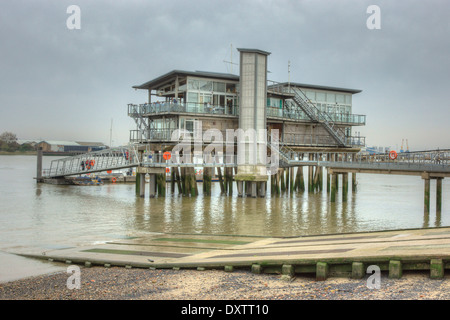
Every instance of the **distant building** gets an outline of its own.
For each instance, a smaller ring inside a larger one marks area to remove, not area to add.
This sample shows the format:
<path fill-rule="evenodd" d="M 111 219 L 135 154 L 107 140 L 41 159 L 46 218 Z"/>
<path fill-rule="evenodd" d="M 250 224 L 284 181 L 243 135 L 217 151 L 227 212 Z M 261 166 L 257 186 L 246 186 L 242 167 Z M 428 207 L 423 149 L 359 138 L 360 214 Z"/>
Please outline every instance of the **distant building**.
<path fill-rule="evenodd" d="M 103 143 L 97 142 L 87 142 L 65 141 L 54 141 L 48 140 L 39 142 L 35 147 L 40 148 L 45 152 L 60 153 L 84 153 L 93 151 L 97 151 L 108 148 Z"/>
<path fill-rule="evenodd" d="M 21 145 L 28 144 L 34 147 L 40 142 L 43 140 L 27 140 L 19 139 L 15 142 L 17 142 L 17 144 Z"/>

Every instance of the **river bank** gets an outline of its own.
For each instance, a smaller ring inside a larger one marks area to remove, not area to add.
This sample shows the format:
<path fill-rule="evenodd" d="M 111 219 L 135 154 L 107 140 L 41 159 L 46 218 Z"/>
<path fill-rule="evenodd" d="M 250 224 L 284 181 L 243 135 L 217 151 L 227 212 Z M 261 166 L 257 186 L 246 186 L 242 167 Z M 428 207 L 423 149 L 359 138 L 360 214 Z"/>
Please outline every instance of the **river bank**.
<path fill-rule="evenodd" d="M 450 283 L 447 275 L 443 280 L 431 280 L 426 272 L 408 272 L 400 279 L 390 279 L 382 273 L 380 289 L 368 289 L 367 278 L 359 280 L 344 278 L 330 278 L 325 281 L 315 281 L 313 275 L 296 277 L 290 281 L 282 280 L 280 275 L 255 275 L 248 271 L 238 271 L 227 273 L 221 270 L 160 270 L 93 267 L 89 268 L 82 267 L 80 271 L 80 289 L 68 289 L 67 281 L 72 274 L 60 272 L 28 278 L 0 284 L 0 300 L 7 300 L 446 300 L 450 299 Z"/>
<path fill-rule="evenodd" d="M 37 154 L 37 152 L 35 151 L 16 151 L 14 152 L 0 151 L 0 155 L 18 156 L 28 155 L 32 155 L 36 156 Z"/>

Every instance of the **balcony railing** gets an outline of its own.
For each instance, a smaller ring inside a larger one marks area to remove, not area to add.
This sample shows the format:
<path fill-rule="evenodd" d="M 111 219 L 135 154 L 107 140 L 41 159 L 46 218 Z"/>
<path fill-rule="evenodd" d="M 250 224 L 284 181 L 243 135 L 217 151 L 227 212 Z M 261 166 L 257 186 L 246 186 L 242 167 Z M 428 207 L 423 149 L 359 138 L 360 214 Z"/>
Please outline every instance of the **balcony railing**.
<path fill-rule="evenodd" d="M 149 104 L 139 104 L 141 105 L 129 104 L 128 107 L 128 113 L 131 117 L 135 114 L 141 114 L 141 115 L 162 113 L 166 112 L 181 113 L 205 114 L 218 115 L 229 115 L 234 116 L 238 114 L 236 111 L 238 109 L 237 107 L 233 108 L 228 106 L 214 105 L 206 103 L 205 104 L 195 103 L 164 102 L 157 102 Z"/>
<path fill-rule="evenodd" d="M 317 135 L 293 133 L 285 132 L 279 141 L 285 145 L 312 146 L 332 146 L 336 145 L 336 141 L 329 135 Z M 137 143 L 152 141 L 177 142 L 184 138 L 182 137 L 173 139 L 173 134 L 176 129 L 150 129 L 148 133 L 149 140 L 144 138 L 140 130 L 130 130 L 130 142 Z M 346 136 L 345 141 L 347 146 L 358 147 L 365 147 L 365 137 L 357 136 Z M 227 132 L 224 130 L 220 131 L 222 141 L 213 139 L 211 139 L 217 142 L 227 141 Z M 205 130 L 203 130 L 201 137 L 196 137 L 190 132 L 190 137 L 191 141 L 201 141 L 202 137 L 204 137 Z"/>
<path fill-rule="evenodd" d="M 147 115 L 167 112 L 178 113 L 205 114 L 214 115 L 220 115 L 239 116 L 239 110 L 238 106 L 233 107 L 207 104 L 191 103 L 186 103 L 162 102 L 164 103 L 138 104 L 128 104 L 128 115 L 133 116 L 139 114 L 143 116 Z M 267 106 L 266 113 L 267 117 L 295 120 L 303 120 L 308 121 L 311 119 L 302 111 L 289 111 L 285 109 L 275 108 Z M 334 122 L 351 124 L 356 125 L 364 125 L 366 121 L 366 116 L 364 115 L 341 113 L 335 113 L 329 112 L 327 120 L 331 118 Z M 316 117 L 320 120 L 325 120 L 323 112 L 317 111 Z"/>
<path fill-rule="evenodd" d="M 301 111 L 290 111 L 283 109 L 271 107 L 267 107 L 267 112 L 266 110 L 267 117 L 276 117 L 286 119 L 298 120 L 302 120 L 309 121 L 310 119 L 305 112 Z M 327 121 L 331 118 L 334 122 L 341 123 L 349 123 L 355 125 L 365 125 L 366 121 L 366 116 L 364 115 L 353 114 L 334 112 L 330 112 L 328 114 Z M 316 111 L 316 116 L 319 121 L 324 121 L 325 119 L 323 112 Z"/>
<path fill-rule="evenodd" d="M 285 132 L 282 137 L 280 142 L 286 145 L 313 146 L 332 146 L 336 145 L 336 141 L 332 137 L 328 135 L 316 135 L 295 133 Z M 346 146 L 359 147 L 365 147 L 365 137 L 357 136 L 344 136 Z"/>

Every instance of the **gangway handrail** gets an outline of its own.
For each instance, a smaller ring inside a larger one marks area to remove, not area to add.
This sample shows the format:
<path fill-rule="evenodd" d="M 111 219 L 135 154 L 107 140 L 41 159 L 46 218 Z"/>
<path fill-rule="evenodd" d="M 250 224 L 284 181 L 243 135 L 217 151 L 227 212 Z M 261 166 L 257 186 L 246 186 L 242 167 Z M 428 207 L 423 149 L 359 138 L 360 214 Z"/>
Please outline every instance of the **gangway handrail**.
<path fill-rule="evenodd" d="M 50 168 L 43 171 L 43 178 L 52 178 L 76 175 L 99 172 L 132 167 L 140 165 L 136 147 L 134 146 L 125 146 L 123 147 L 118 147 L 105 149 L 86 153 L 54 160 L 51 163 Z"/>

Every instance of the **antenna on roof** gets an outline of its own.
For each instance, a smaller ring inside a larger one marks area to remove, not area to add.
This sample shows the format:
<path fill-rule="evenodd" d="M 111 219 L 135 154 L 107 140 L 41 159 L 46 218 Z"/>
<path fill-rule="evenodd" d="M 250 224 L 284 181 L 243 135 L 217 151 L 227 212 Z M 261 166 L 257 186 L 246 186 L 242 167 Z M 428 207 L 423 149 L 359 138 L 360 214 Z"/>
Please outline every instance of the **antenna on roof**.
<path fill-rule="evenodd" d="M 223 60 L 225 61 L 223 62 L 230 64 L 231 72 L 229 73 L 233 73 L 233 65 L 238 65 L 237 63 L 233 63 L 233 52 L 232 43 L 230 46 L 230 61 Z"/>
<path fill-rule="evenodd" d="M 290 92 L 290 65 L 291 63 L 289 59 L 288 61 L 288 89 L 289 91 L 287 92 Z"/>

